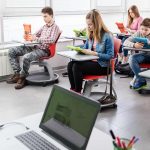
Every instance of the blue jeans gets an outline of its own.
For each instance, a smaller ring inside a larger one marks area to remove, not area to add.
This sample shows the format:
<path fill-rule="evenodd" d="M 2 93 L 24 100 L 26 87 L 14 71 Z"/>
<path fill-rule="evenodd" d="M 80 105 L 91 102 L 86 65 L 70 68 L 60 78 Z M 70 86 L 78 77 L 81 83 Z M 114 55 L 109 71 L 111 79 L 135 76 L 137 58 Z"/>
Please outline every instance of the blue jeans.
<path fill-rule="evenodd" d="M 142 63 L 149 63 L 150 65 L 150 54 L 144 53 L 139 53 L 137 54 L 131 55 L 129 59 L 129 62 L 130 66 L 136 77 L 136 79 L 140 80 L 144 79 L 138 75 L 141 71 L 140 66 L 139 64 Z"/>

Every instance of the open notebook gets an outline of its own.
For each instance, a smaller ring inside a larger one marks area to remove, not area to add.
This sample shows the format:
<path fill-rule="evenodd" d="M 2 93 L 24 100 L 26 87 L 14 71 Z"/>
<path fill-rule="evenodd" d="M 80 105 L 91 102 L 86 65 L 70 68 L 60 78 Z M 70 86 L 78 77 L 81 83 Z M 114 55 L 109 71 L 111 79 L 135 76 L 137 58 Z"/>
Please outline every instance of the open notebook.
<path fill-rule="evenodd" d="M 75 46 L 67 46 L 67 48 L 75 51 L 82 54 L 85 54 L 83 53 L 82 52 L 83 49 L 79 47 Z"/>
<path fill-rule="evenodd" d="M 123 33 L 127 34 L 129 32 L 127 32 L 125 27 L 123 23 L 120 23 L 116 22 L 116 24 L 121 33 Z"/>

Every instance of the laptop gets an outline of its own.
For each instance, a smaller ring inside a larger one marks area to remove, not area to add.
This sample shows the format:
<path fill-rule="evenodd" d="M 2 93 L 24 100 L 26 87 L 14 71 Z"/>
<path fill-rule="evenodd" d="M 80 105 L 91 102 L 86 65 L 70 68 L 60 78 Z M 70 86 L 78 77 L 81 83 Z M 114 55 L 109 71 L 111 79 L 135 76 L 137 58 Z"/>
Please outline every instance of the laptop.
<path fill-rule="evenodd" d="M 61 143 L 66 149 L 77 150 L 85 150 L 88 143 L 89 138 L 94 125 L 98 114 L 100 110 L 100 105 L 99 103 L 88 98 L 59 86 L 55 85 L 54 85 L 51 93 L 46 107 L 42 118 L 39 127 L 43 130 L 44 134 L 45 134 L 49 136 L 48 140 L 44 139 L 43 140 L 42 133 L 40 136 L 40 133 L 36 133 L 36 131 L 28 131 L 22 134 L 17 135 L 16 138 L 22 144 L 26 146 L 26 149 L 21 149 L 24 150 L 62 150 L 62 148 L 58 147 L 57 143 Z M 51 143 L 51 139 L 55 139 L 55 143 Z M 34 145 L 42 148 L 37 148 L 37 149 L 33 147 Z M 53 145 L 49 147 L 54 147 L 54 149 L 48 148 L 49 145 Z M 40 140 L 37 143 L 36 140 Z M 44 146 L 44 148 L 41 147 Z"/>

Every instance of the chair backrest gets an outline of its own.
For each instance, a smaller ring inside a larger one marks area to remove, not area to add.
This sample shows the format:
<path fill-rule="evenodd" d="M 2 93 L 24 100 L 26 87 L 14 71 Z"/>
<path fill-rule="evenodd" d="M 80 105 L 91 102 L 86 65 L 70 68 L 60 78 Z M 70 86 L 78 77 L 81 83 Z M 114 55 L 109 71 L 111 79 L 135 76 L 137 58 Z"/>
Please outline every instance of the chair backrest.
<path fill-rule="evenodd" d="M 121 40 L 115 37 L 114 38 L 114 56 L 113 60 L 112 58 L 110 62 L 112 70 L 111 68 L 112 73 L 113 72 L 115 67 L 115 58 L 117 57 L 119 50 L 121 46 Z"/>
<path fill-rule="evenodd" d="M 50 56 L 40 58 L 40 60 L 47 59 L 48 59 L 54 56 L 56 52 L 56 45 L 60 36 L 62 32 L 60 32 L 55 42 L 50 44 L 49 46 L 49 50 Z"/>
<path fill-rule="evenodd" d="M 55 43 L 50 44 L 49 47 L 50 54 L 50 58 L 54 56 L 56 52 L 56 45 L 60 36 L 62 32 L 60 32 L 55 42 Z"/>
<path fill-rule="evenodd" d="M 114 38 L 114 58 L 116 58 L 118 53 L 121 46 L 121 40 L 115 37 Z"/>

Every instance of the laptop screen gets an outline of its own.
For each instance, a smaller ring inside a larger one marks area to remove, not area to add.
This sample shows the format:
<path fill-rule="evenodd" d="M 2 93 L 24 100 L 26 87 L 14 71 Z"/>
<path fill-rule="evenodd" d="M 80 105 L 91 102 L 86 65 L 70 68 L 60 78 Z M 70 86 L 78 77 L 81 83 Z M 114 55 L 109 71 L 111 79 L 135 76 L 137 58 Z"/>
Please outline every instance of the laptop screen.
<path fill-rule="evenodd" d="M 100 104 L 87 98 L 58 86 L 55 85 L 52 91 L 48 102 L 44 113 L 40 124 L 40 127 L 45 131 L 54 137 L 59 140 L 65 145 L 71 149 L 76 150 L 81 150 L 85 149 L 89 138 L 96 119 L 98 113 L 100 109 Z"/>

